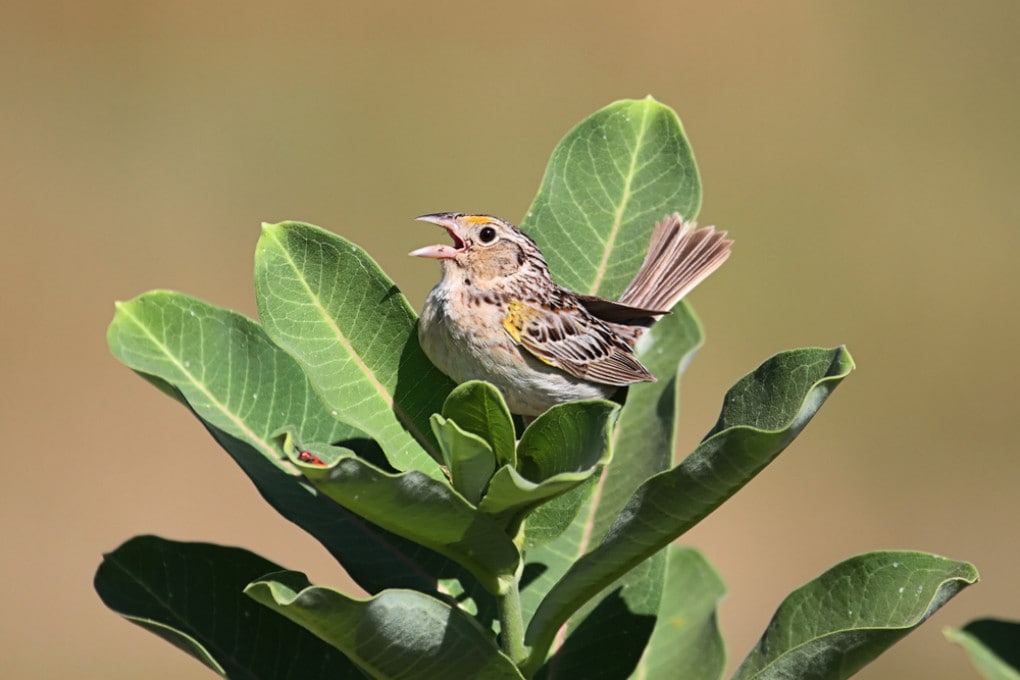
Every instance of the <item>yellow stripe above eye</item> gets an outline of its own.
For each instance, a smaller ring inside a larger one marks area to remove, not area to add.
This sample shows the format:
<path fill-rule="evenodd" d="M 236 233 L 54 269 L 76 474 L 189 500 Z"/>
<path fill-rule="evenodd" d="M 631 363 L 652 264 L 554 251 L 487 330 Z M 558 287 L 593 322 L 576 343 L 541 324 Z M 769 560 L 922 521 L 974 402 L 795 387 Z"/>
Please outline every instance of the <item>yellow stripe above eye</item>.
<path fill-rule="evenodd" d="M 472 216 L 470 215 L 460 218 L 465 222 L 473 224 L 482 224 L 490 222 L 490 218 L 483 216 Z"/>

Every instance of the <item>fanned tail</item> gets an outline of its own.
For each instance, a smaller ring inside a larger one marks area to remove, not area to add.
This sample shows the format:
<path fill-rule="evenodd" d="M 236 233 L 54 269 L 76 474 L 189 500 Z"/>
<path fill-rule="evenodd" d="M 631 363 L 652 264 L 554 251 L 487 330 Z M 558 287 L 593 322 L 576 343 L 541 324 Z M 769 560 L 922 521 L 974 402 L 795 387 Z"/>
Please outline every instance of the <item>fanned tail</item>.
<path fill-rule="evenodd" d="M 697 230 L 695 222 L 685 222 L 677 212 L 657 223 L 653 231 L 647 255 L 635 278 L 617 301 L 622 304 L 647 310 L 669 310 L 689 292 L 714 271 L 728 258 L 733 241 L 726 238 L 726 232 L 717 231 L 712 225 Z"/>

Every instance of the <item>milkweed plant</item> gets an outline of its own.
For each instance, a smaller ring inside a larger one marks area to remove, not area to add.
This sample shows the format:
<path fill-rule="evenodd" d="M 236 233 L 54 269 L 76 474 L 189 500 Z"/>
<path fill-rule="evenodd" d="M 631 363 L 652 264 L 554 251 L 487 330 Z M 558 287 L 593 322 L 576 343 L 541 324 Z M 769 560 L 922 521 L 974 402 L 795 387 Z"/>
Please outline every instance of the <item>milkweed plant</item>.
<path fill-rule="evenodd" d="M 242 548 L 138 535 L 103 557 L 94 584 L 107 607 L 170 642 L 221 675 L 233 678 L 722 678 L 727 659 L 716 616 L 725 585 L 701 551 L 675 542 L 752 479 L 794 440 L 855 366 L 847 348 L 801 348 L 778 353 L 744 376 L 724 395 L 718 419 L 694 450 L 673 464 L 680 376 L 702 341 L 702 326 L 684 301 L 640 339 L 637 356 L 658 380 L 634 385 L 614 400 L 578 401 L 555 406 L 526 426 L 511 415 L 500 393 L 484 381 L 455 385 L 428 361 L 417 341 L 415 313 L 395 285 L 358 245 L 312 225 L 285 222 L 264 225 L 256 248 L 255 277 L 259 322 L 180 293 L 157 289 L 118 305 L 107 336 L 114 357 L 190 410 L 275 510 L 319 541 L 369 596 L 349 595 Z M 691 149 L 675 112 L 651 98 L 615 102 L 579 123 L 557 146 L 521 227 L 539 243 L 559 284 L 574 290 L 615 299 L 634 275 L 655 222 L 673 211 L 693 220 L 701 203 L 701 184 Z M 732 678 L 843 678 L 851 675 L 919 625 L 978 576 L 973 565 L 922 552 L 884 551 L 853 556 L 788 594 Z"/>

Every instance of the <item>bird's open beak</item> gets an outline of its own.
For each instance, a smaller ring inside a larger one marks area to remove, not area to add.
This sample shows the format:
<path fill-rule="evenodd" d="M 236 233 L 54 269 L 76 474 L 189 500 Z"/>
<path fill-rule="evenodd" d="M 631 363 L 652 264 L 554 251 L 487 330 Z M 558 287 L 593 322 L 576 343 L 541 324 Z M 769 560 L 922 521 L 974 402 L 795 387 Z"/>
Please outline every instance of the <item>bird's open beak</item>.
<path fill-rule="evenodd" d="M 453 240 L 453 245 L 431 245 L 409 252 L 410 256 L 424 257 L 435 259 L 453 259 L 456 255 L 464 250 L 466 244 L 460 233 L 456 218 L 458 213 L 438 213 L 417 217 L 415 220 L 429 222 L 441 226 L 446 230 Z"/>

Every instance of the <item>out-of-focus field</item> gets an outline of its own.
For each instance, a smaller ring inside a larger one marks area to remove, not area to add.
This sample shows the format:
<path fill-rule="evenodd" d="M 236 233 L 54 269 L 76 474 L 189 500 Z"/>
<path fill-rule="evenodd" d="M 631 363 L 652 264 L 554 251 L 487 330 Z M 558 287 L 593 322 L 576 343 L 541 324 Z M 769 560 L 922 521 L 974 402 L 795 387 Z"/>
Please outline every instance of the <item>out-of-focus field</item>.
<path fill-rule="evenodd" d="M 737 241 L 733 258 L 692 296 L 709 338 L 684 380 L 682 450 L 688 450 L 713 423 L 724 389 L 770 354 L 794 346 L 847 344 L 859 365 L 797 442 L 748 487 L 684 539 L 704 550 L 730 586 L 720 614 L 733 665 L 743 657 L 785 593 L 851 554 L 879 548 L 923 549 L 975 562 L 984 578 L 860 675 L 869 679 L 976 677 L 959 649 L 943 640 L 941 629 L 985 614 L 1020 619 L 1017 418 L 1020 185 L 1020 3 L 846 3 L 539 2 L 489 3 L 254 2 L 232 6 L 194 2 L 7 3 L 0 13 L 0 286 L 0 350 L 5 464 L 0 486 L 1 578 L 6 587 L 0 625 L 0 667 L 8 678 L 207 678 L 209 672 L 174 648 L 104 609 L 90 583 L 101 554 L 140 532 L 244 546 L 325 584 L 352 587 L 316 542 L 274 514 L 190 414 L 112 360 L 104 341 L 114 302 L 153 288 L 174 288 L 253 315 L 252 257 L 260 222 L 293 218 L 317 223 L 365 245 L 417 306 L 439 274 L 434 264 L 405 257 L 438 235 L 411 217 L 444 210 L 487 212 L 518 220 L 528 207 L 555 142 L 577 121 L 616 98 L 653 96 L 678 110 L 699 159 L 705 190 L 701 221 L 727 228 Z"/>

